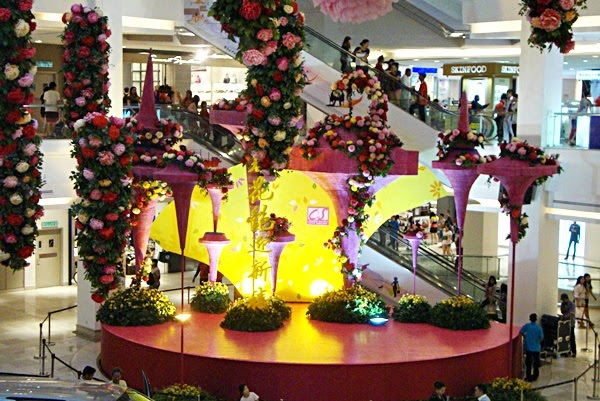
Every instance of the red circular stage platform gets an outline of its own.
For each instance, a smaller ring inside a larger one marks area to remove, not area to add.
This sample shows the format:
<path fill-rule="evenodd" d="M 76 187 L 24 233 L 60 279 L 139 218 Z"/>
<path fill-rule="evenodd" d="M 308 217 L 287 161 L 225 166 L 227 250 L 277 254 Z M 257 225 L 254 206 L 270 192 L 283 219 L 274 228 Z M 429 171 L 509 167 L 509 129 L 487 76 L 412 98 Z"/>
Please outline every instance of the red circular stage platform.
<path fill-rule="evenodd" d="M 305 316 L 308 304 L 291 304 L 293 315 L 278 332 L 249 333 L 226 330 L 219 326 L 224 316 L 192 312 L 192 317 L 183 324 L 184 336 L 184 382 L 198 385 L 215 395 L 228 399 L 238 399 L 237 386 L 244 382 L 263 399 L 294 401 L 306 400 L 317 401 L 355 400 L 392 401 L 428 398 L 435 380 L 446 382 L 448 395 L 470 395 L 475 384 L 508 375 L 508 325 L 493 323 L 491 329 L 472 331 L 451 331 L 424 324 L 402 324 L 392 321 L 384 326 L 334 324 L 312 321 Z M 133 387 L 143 388 L 141 369 L 145 371 L 153 388 L 161 388 L 181 381 L 181 322 L 147 327 L 102 327 L 101 366 L 106 373 L 116 366 L 123 368 L 125 380 Z M 513 374 L 520 373 L 520 349 L 518 333 L 515 329 L 515 352 Z"/>

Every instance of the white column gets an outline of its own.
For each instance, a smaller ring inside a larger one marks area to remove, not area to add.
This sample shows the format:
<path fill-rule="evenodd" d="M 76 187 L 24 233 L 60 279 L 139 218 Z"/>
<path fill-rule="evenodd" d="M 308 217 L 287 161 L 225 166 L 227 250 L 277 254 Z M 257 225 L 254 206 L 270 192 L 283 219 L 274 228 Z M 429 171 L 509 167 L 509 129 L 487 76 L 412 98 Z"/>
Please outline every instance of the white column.
<path fill-rule="evenodd" d="M 546 314 L 555 314 L 557 301 L 558 255 L 558 221 L 551 220 L 544 214 L 548 199 L 548 195 L 543 186 L 537 188 L 537 194 L 531 205 L 525 206 L 523 211 L 529 215 L 529 228 L 526 237 L 517 245 L 516 256 L 514 324 L 519 325 L 528 322 L 529 313 Z M 548 123 L 548 117 L 551 113 L 560 111 L 562 92 L 563 55 L 557 50 L 541 52 L 537 49 L 528 47 L 527 41 L 530 31 L 529 23 L 523 19 L 521 39 L 520 80 L 517 125 L 518 138 L 526 139 L 533 145 L 546 144 L 545 134 Z M 513 290 L 509 285 L 509 292 Z"/>
<path fill-rule="evenodd" d="M 123 101 L 122 103 L 124 85 L 123 78 L 123 29 L 122 18 L 123 14 L 122 9 L 122 0 L 96 0 L 95 3 L 97 7 L 101 9 L 104 15 L 108 17 L 108 25 L 112 32 L 112 36 L 107 40 L 111 47 L 111 52 L 109 58 L 109 77 L 111 84 L 109 91 L 109 96 L 111 100 L 111 107 L 109 115 L 118 117 L 122 117 L 123 113 Z"/>
<path fill-rule="evenodd" d="M 93 301 L 91 298 L 92 291 L 90 282 L 84 278 L 84 270 L 82 263 L 78 263 L 77 278 L 77 284 L 78 288 L 77 297 L 77 333 L 81 335 L 88 336 L 92 335 L 101 329 L 100 323 L 96 321 L 96 313 L 100 305 Z"/>

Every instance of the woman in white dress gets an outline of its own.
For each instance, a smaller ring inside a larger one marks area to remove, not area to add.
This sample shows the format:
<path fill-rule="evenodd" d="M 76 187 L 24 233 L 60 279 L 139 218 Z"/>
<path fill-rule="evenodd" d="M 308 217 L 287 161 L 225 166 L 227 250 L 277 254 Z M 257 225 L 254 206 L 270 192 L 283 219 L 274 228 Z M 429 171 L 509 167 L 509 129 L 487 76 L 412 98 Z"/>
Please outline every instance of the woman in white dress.
<path fill-rule="evenodd" d="M 445 226 L 443 230 L 442 241 L 442 247 L 443 255 L 446 256 L 451 256 L 451 247 L 453 234 L 451 230 L 450 230 L 448 226 Z"/>
<path fill-rule="evenodd" d="M 574 300 L 576 307 L 576 318 L 582 318 L 585 305 L 586 290 L 585 285 L 585 280 L 583 276 L 579 276 L 577 279 L 576 284 L 573 291 L 574 293 Z M 578 323 L 578 327 L 585 327 L 585 324 L 579 320 Z"/>

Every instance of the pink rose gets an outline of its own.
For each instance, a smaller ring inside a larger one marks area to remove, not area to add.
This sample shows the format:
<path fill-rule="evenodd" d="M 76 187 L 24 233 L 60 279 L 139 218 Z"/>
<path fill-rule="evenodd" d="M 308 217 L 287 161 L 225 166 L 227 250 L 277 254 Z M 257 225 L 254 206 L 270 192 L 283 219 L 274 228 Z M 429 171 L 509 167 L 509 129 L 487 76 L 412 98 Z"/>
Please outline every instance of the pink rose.
<path fill-rule="evenodd" d="M 114 276 L 106 274 L 104 274 L 100 276 L 99 279 L 102 284 L 107 285 L 113 282 L 114 280 Z"/>
<path fill-rule="evenodd" d="M 95 176 L 94 172 L 91 170 L 87 168 L 84 168 L 83 173 L 84 178 L 88 180 L 93 180 Z"/>
<path fill-rule="evenodd" d="M 121 143 L 120 143 L 113 145 L 112 149 L 114 153 L 118 156 L 122 155 L 124 153 L 125 149 L 125 145 Z"/>
<path fill-rule="evenodd" d="M 102 269 L 103 274 L 108 275 L 114 274 L 116 272 L 116 268 L 114 265 L 110 265 L 105 267 Z"/>
<path fill-rule="evenodd" d="M 283 57 L 282 57 L 276 60 L 276 62 L 277 68 L 281 71 L 287 71 L 289 67 L 289 61 L 287 58 Z"/>
<path fill-rule="evenodd" d="M 566 54 L 568 53 L 575 48 L 575 41 L 574 41 L 571 39 L 569 39 L 566 44 L 565 43 L 564 49 L 561 49 L 561 53 Z"/>
<path fill-rule="evenodd" d="M 82 12 L 82 8 L 81 4 L 73 4 L 71 7 L 71 11 L 74 13 L 80 13 Z"/>
<path fill-rule="evenodd" d="M 3 180 L 4 187 L 9 188 L 15 188 L 19 183 L 19 179 L 15 176 L 8 176 Z"/>
<path fill-rule="evenodd" d="M 101 191 L 97 189 L 95 189 L 90 192 L 90 198 L 93 200 L 97 200 L 101 199 L 102 195 Z"/>
<path fill-rule="evenodd" d="M 5 234 L 4 240 L 6 243 L 13 244 L 17 242 L 17 238 L 14 234 L 10 233 L 6 235 Z"/>
<path fill-rule="evenodd" d="M 266 63 L 266 56 L 262 53 L 260 51 L 253 49 L 251 49 L 244 52 L 243 53 L 243 61 L 244 65 L 249 66 L 255 66 L 262 65 Z"/>
<path fill-rule="evenodd" d="M 277 48 L 277 41 L 270 41 L 268 42 L 267 42 L 266 46 L 261 48 L 261 52 L 267 57 L 276 52 Z"/>
<path fill-rule="evenodd" d="M 103 221 L 98 219 L 92 218 L 89 223 L 90 227 L 94 230 L 99 230 L 103 228 L 104 227 L 104 223 Z"/>
<path fill-rule="evenodd" d="M 19 86 L 24 87 L 28 87 L 32 85 L 34 79 L 32 75 L 28 73 L 27 73 L 22 77 L 18 80 L 18 82 Z"/>
<path fill-rule="evenodd" d="M 104 152 L 100 152 L 98 156 L 98 160 L 101 165 L 108 166 L 113 164 L 114 160 L 114 156 L 112 152 L 106 151 L 102 151 Z"/>
<path fill-rule="evenodd" d="M 85 106 L 86 102 L 86 99 L 83 97 L 77 97 L 75 100 L 76 105 L 80 107 L 81 107 Z"/>
<path fill-rule="evenodd" d="M 300 42 L 300 37 L 297 36 L 290 32 L 289 32 L 284 35 L 282 39 L 282 43 L 285 47 L 289 49 L 293 49 L 296 45 L 296 44 Z"/>
<path fill-rule="evenodd" d="M 285 27 L 288 23 L 288 19 L 285 17 L 280 17 L 280 21 L 279 19 L 280 25 Z"/>
<path fill-rule="evenodd" d="M 107 38 L 105 34 L 100 34 L 97 38 L 98 41 L 100 42 L 104 42 L 108 39 Z"/>
<path fill-rule="evenodd" d="M 559 0 L 559 4 L 562 9 L 566 11 L 567 11 L 573 8 L 575 4 L 575 1 L 573 0 Z"/>
<path fill-rule="evenodd" d="M 270 29 L 264 28 L 260 30 L 259 30 L 257 34 L 256 35 L 257 39 L 262 40 L 260 41 L 266 42 L 272 39 L 273 37 L 273 31 Z"/>
<path fill-rule="evenodd" d="M 272 88 L 269 95 L 270 99 L 274 101 L 278 101 L 281 99 L 281 95 L 282 95 L 280 90 L 276 88 Z"/>
<path fill-rule="evenodd" d="M 28 156 L 32 156 L 35 152 L 37 150 L 37 146 L 36 145 L 32 143 L 29 143 L 22 148 L 22 149 L 25 155 L 26 154 Z"/>
<path fill-rule="evenodd" d="M 88 22 L 92 23 L 93 24 L 97 23 L 99 19 L 98 15 L 94 12 L 92 12 L 88 14 L 87 17 Z"/>
<path fill-rule="evenodd" d="M 548 32 L 551 32 L 559 28 L 561 24 L 562 20 L 560 12 L 552 9 L 546 9 L 540 16 L 540 27 Z"/>

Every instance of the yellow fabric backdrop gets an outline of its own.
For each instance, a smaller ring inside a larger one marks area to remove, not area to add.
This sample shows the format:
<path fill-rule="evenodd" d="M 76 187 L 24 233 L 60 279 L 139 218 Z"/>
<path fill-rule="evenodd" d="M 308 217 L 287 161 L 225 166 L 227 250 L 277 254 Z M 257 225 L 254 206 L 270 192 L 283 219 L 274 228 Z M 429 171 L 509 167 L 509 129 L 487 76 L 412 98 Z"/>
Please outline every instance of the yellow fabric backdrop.
<path fill-rule="evenodd" d="M 342 278 L 339 265 L 333 252 L 322 245 L 330 238 L 337 224 L 330 200 L 325 192 L 302 173 L 294 171 L 283 171 L 279 179 L 272 183 L 273 198 L 265 203 L 269 213 L 287 217 L 292 224 L 290 232 L 296 235 L 296 241 L 288 245 L 282 253 L 278 273 L 277 294 L 285 300 L 309 301 L 327 290 L 342 287 Z M 252 258 L 249 245 L 252 237 L 246 220 L 249 214 L 245 168 L 240 164 L 229 169 L 236 188 L 229 193 L 229 200 L 223 203 L 218 228 L 231 240 L 231 244 L 223 249 L 218 269 L 244 294 L 251 294 L 252 282 L 248 276 L 251 270 Z M 368 237 L 390 216 L 408 210 L 445 195 L 442 185 L 428 169 L 420 165 L 418 176 L 401 177 L 377 193 L 376 203 L 368 212 L 371 216 L 365 230 Z M 205 232 L 212 230 L 212 216 L 210 199 L 197 187 L 192 196 L 185 256 L 208 263 L 208 254 L 204 246 L 197 241 Z M 152 226 L 151 235 L 165 250 L 179 253 L 175 205 L 172 201 L 158 216 Z M 330 217 L 328 226 L 307 225 L 307 207 L 329 207 Z M 268 273 L 254 284 L 270 292 Z"/>

